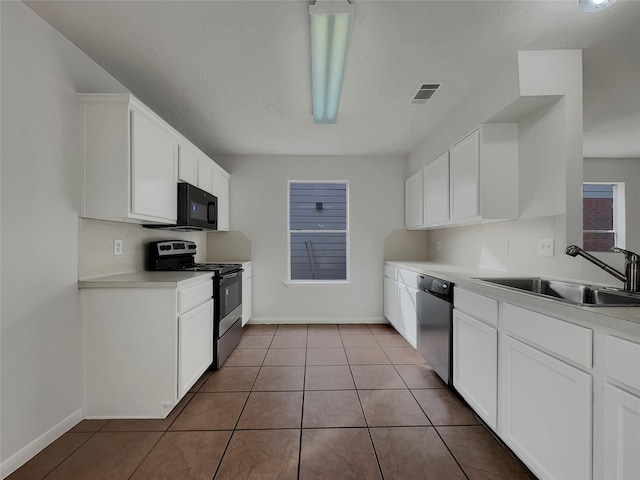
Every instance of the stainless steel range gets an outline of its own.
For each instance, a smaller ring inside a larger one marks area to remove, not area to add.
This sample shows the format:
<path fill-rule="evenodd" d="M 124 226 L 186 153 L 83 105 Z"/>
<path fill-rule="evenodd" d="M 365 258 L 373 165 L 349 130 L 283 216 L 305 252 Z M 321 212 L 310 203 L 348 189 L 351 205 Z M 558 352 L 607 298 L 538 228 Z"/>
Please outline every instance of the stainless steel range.
<path fill-rule="evenodd" d="M 148 247 L 147 269 L 157 271 L 203 271 L 214 272 L 212 296 L 214 300 L 214 351 L 212 369 L 219 369 L 239 342 L 241 336 L 242 322 L 241 316 L 242 310 L 242 264 L 196 263 L 195 258 L 197 246 L 194 242 L 181 240 L 169 240 L 165 241 L 151 242 Z"/>

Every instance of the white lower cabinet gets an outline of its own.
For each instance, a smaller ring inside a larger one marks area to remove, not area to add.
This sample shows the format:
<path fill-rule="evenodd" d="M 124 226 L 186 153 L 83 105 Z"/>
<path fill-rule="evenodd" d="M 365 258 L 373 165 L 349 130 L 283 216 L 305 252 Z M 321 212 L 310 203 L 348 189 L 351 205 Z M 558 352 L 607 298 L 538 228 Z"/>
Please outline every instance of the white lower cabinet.
<path fill-rule="evenodd" d="M 213 353 L 213 307 L 211 274 L 186 288 L 83 288 L 81 292 L 84 374 L 84 418 L 164 418 L 212 363 Z"/>
<path fill-rule="evenodd" d="M 184 396 L 211 364 L 213 360 L 213 300 L 211 299 L 203 304 L 179 316 L 178 321 L 178 397 Z"/>
<path fill-rule="evenodd" d="M 540 479 L 592 479 L 592 376 L 574 367 L 507 335 L 501 334 L 499 355 L 501 372 L 500 412 L 500 435 L 505 442 Z"/>
<path fill-rule="evenodd" d="M 453 380 L 455 388 L 486 423 L 493 428 L 497 428 L 497 397 L 498 379 L 497 370 L 498 348 L 498 336 L 497 329 L 486 324 L 455 309 L 453 315 Z"/>
<path fill-rule="evenodd" d="M 407 341 L 413 348 L 417 348 L 417 308 L 416 304 L 417 298 L 417 289 L 411 287 L 398 282 L 398 290 L 397 299 L 398 309 L 396 329 Z"/>
<path fill-rule="evenodd" d="M 244 270 L 242 274 L 242 326 L 246 325 L 246 324 L 250 319 L 252 315 L 252 266 L 249 264 L 244 264 L 243 266 Z"/>
<path fill-rule="evenodd" d="M 603 459 L 604 479 L 636 480 L 640 478 L 640 397 L 627 392 L 609 383 L 604 384 L 604 439 L 603 443 L 604 451 Z"/>
<path fill-rule="evenodd" d="M 398 321 L 398 290 L 397 283 L 394 279 L 384 276 L 384 315 L 393 327 L 397 329 Z"/>

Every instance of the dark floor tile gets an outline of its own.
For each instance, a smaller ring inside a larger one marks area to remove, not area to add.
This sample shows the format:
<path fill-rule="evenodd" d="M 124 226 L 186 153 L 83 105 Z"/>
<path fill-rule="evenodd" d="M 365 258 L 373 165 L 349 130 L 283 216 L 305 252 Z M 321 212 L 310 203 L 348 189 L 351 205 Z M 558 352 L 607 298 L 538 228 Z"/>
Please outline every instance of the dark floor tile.
<path fill-rule="evenodd" d="M 298 349 L 290 348 L 278 348 L 280 349 L 270 348 L 264 360 L 263 366 L 304 366 L 306 358 L 306 349 L 302 348 Z"/>
<path fill-rule="evenodd" d="M 307 339 L 307 335 L 301 335 L 295 334 L 287 335 L 276 335 L 273 340 L 271 344 L 271 348 L 306 348 Z"/>
<path fill-rule="evenodd" d="M 371 332 L 366 324 L 338 324 L 338 328 L 341 335 L 359 334 L 363 335 L 370 334 Z"/>
<path fill-rule="evenodd" d="M 447 388 L 447 386 L 430 366 L 425 364 L 426 365 L 396 365 L 395 367 L 398 372 L 409 388 Z"/>
<path fill-rule="evenodd" d="M 351 369 L 355 383 L 357 389 L 406 389 L 406 386 L 401 377 L 391 365 L 351 365 Z"/>
<path fill-rule="evenodd" d="M 190 389 L 189 392 L 192 393 L 199 391 L 199 390 L 209 377 L 212 373 L 210 371 L 206 371 L 195 383 Z"/>
<path fill-rule="evenodd" d="M 173 479 L 188 480 L 209 480 L 213 477 L 224 452 L 232 432 L 212 431 L 205 431 L 201 432 L 169 432 L 165 434 L 151 451 L 136 471 L 130 480 L 151 480 L 164 479 L 169 480 Z"/>
<path fill-rule="evenodd" d="M 73 433 L 67 432 L 44 449 L 24 465 L 7 477 L 7 480 L 41 480 L 52 471 L 92 436 L 92 433 Z"/>
<path fill-rule="evenodd" d="M 372 347 L 377 348 L 379 346 L 372 334 L 368 333 L 369 334 L 346 334 L 342 336 L 342 342 L 345 348 L 348 347 L 357 347 L 361 348 L 368 347 Z"/>
<path fill-rule="evenodd" d="M 363 428 L 350 428 L 346 429 L 303 429 L 300 462 L 300 480 L 330 479 L 351 480 L 368 480 L 381 478 L 376 458 L 367 429 Z"/>
<path fill-rule="evenodd" d="M 223 366 L 261 366 L 268 349 L 235 349 L 229 356 Z"/>
<path fill-rule="evenodd" d="M 306 335 L 308 328 L 307 324 L 280 324 L 276 332 L 276 335 L 286 335 L 295 334 Z"/>
<path fill-rule="evenodd" d="M 254 391 L 290 391 L 303 390 L 304 384 L 304 375 L 305 367 L 296 367 L 262 367 L 259 373 L 253 388 Z"/>
<path fill-rule="evenodd" d="M 257 377 L 260 367 L 255 366 L 247 367 L 230 367 L 224 366 L 212 374 L 200 390 L 200 392 L 208 392 L 225 391 L 229 392 L 236 391 L 250 391 Z"/>
<path fill-rule="evenodd" d="M 306 365 L 347 365 L 348 363 L 344 348 L 308 348 L 306 352 Z"/>
<path fill-rule="evenodd" d="M 341 391 L 306 391 L 304 397 L 304 407 L 303 428 L 331 427 L 364 427 L 366 426 L 360 402 L 357 394 L 355 390 L 345 390 Z"/>
<path fill-rule="evenodd" d="M 371 333 L 375 335 L 399 335 L 397 331 L 389 324 L 369 324 L 368 327 Z"/>
<path fill-rule="evenodd" d="M 412 347 L 401 335 L 394 335 L 388 334 L 386 335 L 380 335 L 374 336 L 378 344 L 382 347 Z"/>
<path fill-rule="evenodd" d="M 236 348 L 267 348 L 270 346 L 273 336 L 269 335 L 251 335 L 247 334 L 242 336 Z"/>
<path fill-rule="evenodd" d="M 354 365 L 370 365 L 391 364 L 384 351 L 378 347 L 376 348 L 345 348 L 345 349 L 349 364 Z"/>
<path fill-rule="evenodd" d="M 185 408 L 172 425 L 169 430 L 229 430 L 234 428 L 247 398 L 249 394 L 238 392 L 236 393 L 198 393 Z"/>
<path fill-rule="evenodd" d="M 46 480 L 127 480 L 135 469 L 162 436 L 162 432 L 99 432 L 94 435 L 61 464 L 48 476 Z"/>
<path fill-rule="evenodd" d="M 343 345 L 341 337 L 336 329 L 335 334 L 334 332 L 328 333 L 318 333 L 310 331 L 307 338 L 307 348 L 334 348 L 343 347 Z"/>
<path fill-rule="evenodd" d="M 243 327 L 242 331 L 243 335 L 272 335 L 276 332 L 278 325 L 276 324 L 248 324 Z"/>
<path fill-rule="evenodd" d="M 450 389 L 426 389 L 424 390 L 412 390 L 413 394 L 433 425 L 476 425 L 480 423 L 473 410 L 460 399 Z"/>
<path fill-rule="evenodd" d="M 526 479 L 535 480 L 535 476 L 516 458 L 504 447 L 482 426 L 454 426 L 452 427 L 437 427 L 438 431 L 470 480 L 522 480 Z"/>
<path fill-rule="evenodd" d="M 337 324 L 309 324 L 307 330 L 309 335 L 316 332 L 329 333 L 333 333 L 338 334 L 338 328 Z"/>
<path fill-rule="evenodd" d="M 364 390 L 358 392 L 365 415 L 368 426 L 410 426 L 429 425 L 429 422 L 417 403 L 409 390 Z"/>
<path fill-rule="evenodd" d="M 107 424 L 101 429 L 101 432 L 112 431 L 166 431 L 171 425 L 193 397 L 195 393 L 187 393 L 165 419 L 119 419 L 109 420 Z"/>
<path fill-rule="evenodd" d="M 100 420 L 83 420 L 69 430 L 69 432 L 74 433 L 79 433 L 96 432 L 100 430 L 107 424 L 109 420 L 98 419 Z"/>
<path fill-rule="evenodd" d="M 396 427 L 394 428 L 371 428 L 371 434 L 375 448 L 385 480 L 419 480 L 423 479 L 444 480 L 465 480 L 465 476 L 460 468 L 438 435 L 432 427 Z"/>
<path fill-rule="evenodd" d="M 223 459 L 215 480 L 269 479 L 278 480 L 296 480 L 297 476 L 300 439 L 300 430 L 258 430 L 254 431 L 235 431 Z"/>
<path fill-rule="evenodd" d="M 252 392 L 250 395 L 237 427 L 239 429 L 264 429 L 297 428 L 301 427 L 303 394 L 302 392 Z"/>
<path fill-rule="evenodd" d="M 307 366 L 305 378 L 305 390 L 344 390 L 355 389 L 353 378 L 350 370 L 348 366 Z"/>
<path fill-rule="evenodd" d="M 410 347 L 383 347 L 384 351 L 390 360 L 392 364 L 425 364 L 425 360 L 418 354 L 416 350 L 409 346 Z"/>

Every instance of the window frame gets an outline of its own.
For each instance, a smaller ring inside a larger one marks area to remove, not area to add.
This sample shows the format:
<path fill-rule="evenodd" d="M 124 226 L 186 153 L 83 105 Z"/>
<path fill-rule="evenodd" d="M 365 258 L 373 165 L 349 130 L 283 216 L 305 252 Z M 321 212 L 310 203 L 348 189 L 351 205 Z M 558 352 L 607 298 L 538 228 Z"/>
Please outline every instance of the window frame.
<path fill-rule="evenodd" d="M 585 230 L 583 225 L 582 234 L 583 232 L 583 246 L 584 244 L 584 233 L 613 233 L 614 237 L 614 246 L 621 248 L 626 248 L 626 228 L 625 189 L 625 182 L 610 182 L 583 181 L 583 199 L 584 197 L 584 185 L 613 185 L 613 200 L 612 204 L 613 216 L 613 230 Z M 607 253 L 606 251 L 596 250 L 586 250 L 597 253 Z"/>
<path fill-rule="evenodd" d="M 287 279 L 284 285 L 291 286 L 326 286 L 347 285 L 351 283 L 350 254 L 350 186 L 348 180 L 288 180 L 286 193 L 287 201 L 286 219 L 287 251 Z M 345 243 L 346 279 L 342 280 L 293 280 L 291 277 L 291 233 L 316 233 L 318 232 L 327 233 L 345 233 Z M 291 184 L 297 184 L 295 183 L 324 184 L 330 183 L 335 184 L 344 184 L 346 188 L 346 230 L 291 230 L 291 204 L 290 200 L 291 192 Z"/>

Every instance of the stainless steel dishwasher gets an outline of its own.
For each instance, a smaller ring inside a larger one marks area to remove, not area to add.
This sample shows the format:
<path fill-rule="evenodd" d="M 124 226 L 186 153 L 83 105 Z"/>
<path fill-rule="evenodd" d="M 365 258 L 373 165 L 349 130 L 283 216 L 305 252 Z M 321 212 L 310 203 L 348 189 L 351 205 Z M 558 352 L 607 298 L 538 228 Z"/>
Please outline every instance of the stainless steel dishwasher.
<path fill-rule="evenodd" d="M 417 299 L 418 334 L 417 343 L 418 352 L 442 379 L 447 385 L 452 385 L 452 322 L 453 300 L 453 284 L 447 281 L 425 275 L 420 275 Z"/>

